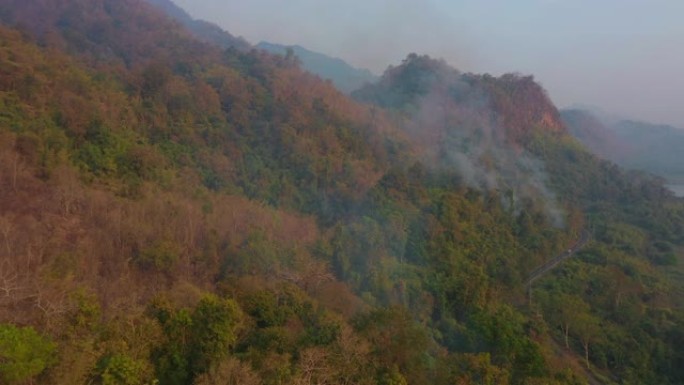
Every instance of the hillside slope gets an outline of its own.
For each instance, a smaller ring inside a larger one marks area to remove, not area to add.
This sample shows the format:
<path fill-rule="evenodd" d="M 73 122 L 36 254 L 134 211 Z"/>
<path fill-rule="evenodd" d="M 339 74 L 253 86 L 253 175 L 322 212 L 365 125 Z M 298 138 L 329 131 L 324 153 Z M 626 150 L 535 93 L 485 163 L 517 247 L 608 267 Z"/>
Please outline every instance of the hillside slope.
<path fill-rule="evenodd" d="M 586 384 L 589 370 L 603 383 L 681 383 L 683 378 L 681 284 L 668 276 L 684 241 L 684 205 L 647 177 L 628 174 L 610 163 L 599 161 L 566 135 L 555 108 L 531 77 L 461 74 L 444 63 L 413 55 L 359 95 L 372 106 L 353 101 L 319 78 L 302 71 L 295 60 L 256 51 L 227 50 L 201 40 L 149 4 L 136 0 L 15 0 L 0 4 L 0 263 L 0 383 L 212 384 L 217 383 L 264 384 L 346 383 L 365 384 Z M 534 287 L 535 302 L 529 305 L 523 282 L 532 270 L 574 243 L 585 228 L 594 232 L 592 244 Z"/>
<path fill-rule="evenodd" d="M 503 207 L 511 210 L 517 222 L 513 226 L 518 241 L 527 247 L 537 244 L 550 235 L 547 225 L 558 223 L 556 214 L 560 212 L 571 232 L 583 227 L 593 232 L 593 241 L 577 260 L 568 261 L 550 277 L 536 284 L 537 308 L 544 316 L 549 327 L 563 333 L 564 346 L 571 349 L 573 332 L 577 351 L 583 351 L 588 366 L 601 367 L 610 373 L 609 377 L 594 373 L 604 382 L 632 380 L 645 383 L 672 381 L 660 376 L 655 352 L 664 347 L 661 333 L 670 327 L 657 321 L 647 321 L 652 315 L 678 307 L 681 282 L 669 280 L 663 273 L 680 260 L 684 229 L 682 202 L 673 198 L 660 181 L 643 174 L 625 171 L 610 162 L 598 159 L 569 136 L 557 110 L 549 101 L 542 89 L 528 77 L 505 75 L 499 78 L 461 73 L 436 60 L 411 54 L 400 67 L 389 69 L 378 84 L 369 86 L 354 93 L 354 97 L 393 111 L 395 121 L 419 147 L 419 155 L 432 167 L 442 171 L 457 170 L 455 177 L 461 183 L 481 191 L 496 191 Z M 655 367 L 635 376 L 632 367 L 648 360 Z M 637 335 L 639 347 L 621 339 L 620 335 Z M 643 321 L 654 327 L 647 334 L 642 331 Z M 627 315 L 631 306 L 643 307 L 641 311 Z M 542 228 L 525 229 L 531 220 Z M 530 263 L 529 256 L 517 263 Z M 627 291 L 631 304 L 624 303 Z M 669 320 L 677 324 L 680 315 Z M 448 228 L 462 227 L 452 223 Z M 508 261 L 517 259 L 509 254 Z M 487 259 L 484 266 L 494 263 Z"/>

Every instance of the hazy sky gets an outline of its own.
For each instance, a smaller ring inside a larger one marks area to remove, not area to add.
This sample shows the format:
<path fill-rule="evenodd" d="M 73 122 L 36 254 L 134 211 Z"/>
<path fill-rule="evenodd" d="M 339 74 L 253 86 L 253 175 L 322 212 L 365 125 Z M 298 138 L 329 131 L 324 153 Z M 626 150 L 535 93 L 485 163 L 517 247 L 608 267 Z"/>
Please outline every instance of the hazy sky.
<path fill-rule="evenodd" d="M 379 74 L 390 64 L 398 64 L 410 52 L 443 58 L 460 70 L 498 75 L 505 72 L 532 74 L 547 90 L 559 108 L 574 104 L 593 105 L 610 112 L 658 123 L 669 123 L 684 127 L 684 0 L 350 0 L 342 1 L 312 0 L 174 0 L 195 17 L 211 21 L 255 44 L 262 40 L 286 44 L 299 44 L 307 48 L 343 59 L 356 66 L 368 68 Z"/>

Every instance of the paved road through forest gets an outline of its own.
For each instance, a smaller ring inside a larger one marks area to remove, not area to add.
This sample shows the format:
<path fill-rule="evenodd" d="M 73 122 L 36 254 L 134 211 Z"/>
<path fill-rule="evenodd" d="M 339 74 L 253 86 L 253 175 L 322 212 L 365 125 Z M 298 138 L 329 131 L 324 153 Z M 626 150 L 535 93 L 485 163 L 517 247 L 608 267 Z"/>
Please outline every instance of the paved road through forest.
<path fill-rule="evenodd" d="M 590 231 L 584 230 L 581 235 L 580 239 L 571 247 L 559 255 L 533 270 L 528 276 L 526 283 L 526 287 L 529 289 L 533 282 L 551 270 L 563 261 L 571 257 L 588 243 L 590 239 Z"/>

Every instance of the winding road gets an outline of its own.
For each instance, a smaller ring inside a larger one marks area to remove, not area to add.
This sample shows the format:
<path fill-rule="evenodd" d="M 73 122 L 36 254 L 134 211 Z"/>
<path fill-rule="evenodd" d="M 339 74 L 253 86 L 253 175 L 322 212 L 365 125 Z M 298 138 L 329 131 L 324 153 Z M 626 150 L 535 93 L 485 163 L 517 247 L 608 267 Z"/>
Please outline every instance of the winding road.
<path fill-rule="evenodd" d="M 526 286 L 529 290 L 533 282 L 554 268 L 559 264 L 572 256 L 581 249 L 589 242 L 591 236 L 590 231 L 584 230 L 581 235 L 580 239 L 571 247 L 559 255 L 538 267 L 529 274 L 526 282 Z"/>
<path fill-rule="evenodd" d="M 526 288 L 528 292 L 530 305 L 532 302 L 532 285 L 534 281 L 550 271 L 565 260 L 571 257 L 585 246 L 590 240 L 591 234 L 588 230 L 583 230 L 579 240 L 571 247 L 559 255 L 538 267 L 529 274 L 526 283 Z M 585 374 L 590 385 L 600 385 L 602 384 L 589 369 L 585 369 Z M 553 342 L 561 351 L 562 349 L 558 343 L 552 339 Z"/>

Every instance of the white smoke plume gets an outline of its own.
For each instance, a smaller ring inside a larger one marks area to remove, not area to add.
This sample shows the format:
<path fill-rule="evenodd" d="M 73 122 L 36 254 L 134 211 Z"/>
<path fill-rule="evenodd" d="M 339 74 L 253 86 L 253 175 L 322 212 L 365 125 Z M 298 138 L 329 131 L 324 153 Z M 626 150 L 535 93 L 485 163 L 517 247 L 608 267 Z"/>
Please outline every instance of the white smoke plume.
<path fill-rule="evenodd" d="M 528 199 L 542 203 L 549 220 L 557 227 L 564 227 L 564 212 L 558 205 L 556 195 L 548 186 L 548 177 L 543 163 L 510 138 L 502 120 L 491 107 L 487 93 L 463 75 L 445 66 L 437 70 L 437 76 L 429 75 L 431 79 L 424 79 L 430 90 L 411 104 L 410 113 L 406 118 L 404 126 L 419 148 L 425 163 L 432 168 L 454 168 L 458 170 L 464 184 L 472 188 L 483 191 L 499 191 L 503 197 L 507 195 L 512 196 L 512 211 L 520 211 L 522 201 Z"/>

